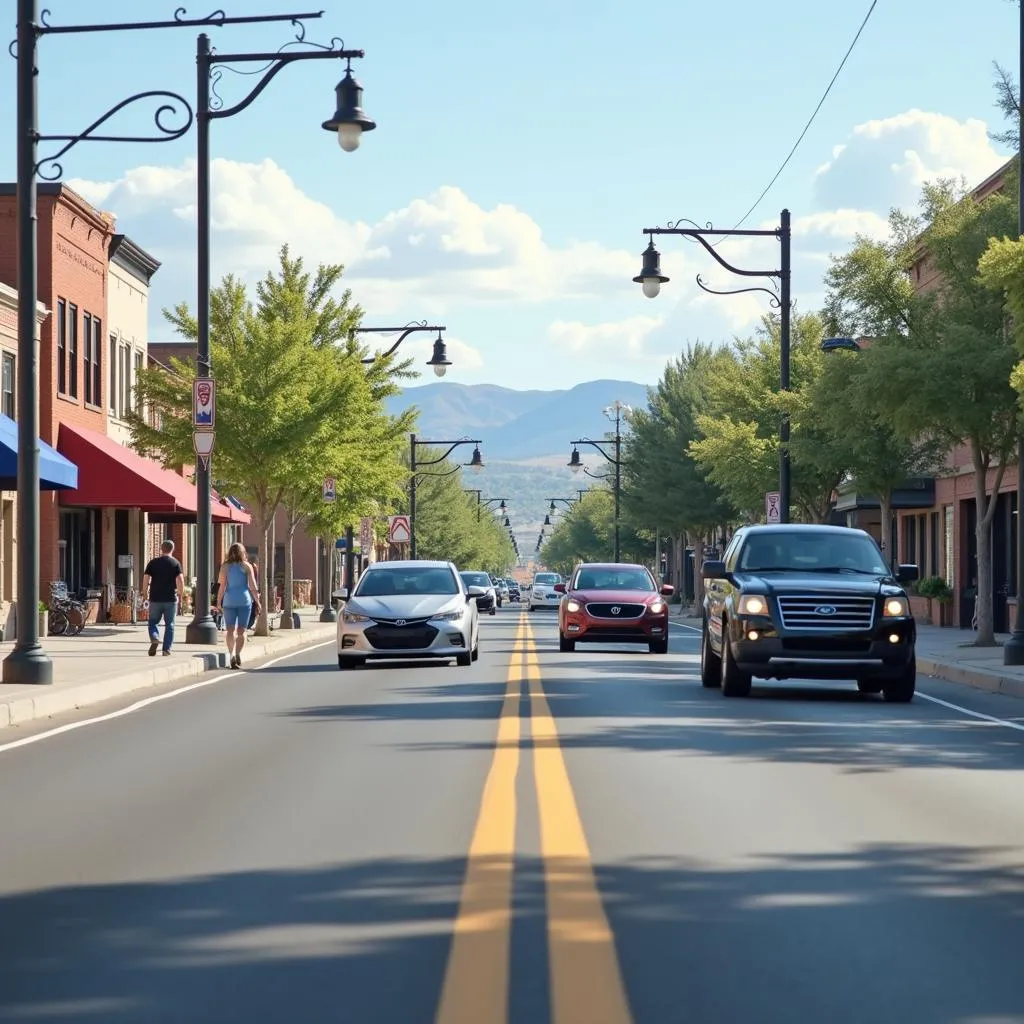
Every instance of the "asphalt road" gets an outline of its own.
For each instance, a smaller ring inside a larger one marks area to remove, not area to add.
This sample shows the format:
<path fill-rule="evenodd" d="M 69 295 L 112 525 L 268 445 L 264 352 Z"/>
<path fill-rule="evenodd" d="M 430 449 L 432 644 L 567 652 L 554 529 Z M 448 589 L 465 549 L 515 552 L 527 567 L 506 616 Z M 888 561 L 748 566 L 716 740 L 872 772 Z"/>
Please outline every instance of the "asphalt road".
<path fill-rule="evenodd" d="M 102 722 L 5 751 L 10 734 L 0 732 L 0 1021 L 341 1024 L 692 1024 L 1003 1024 L 1024 1020 L 1024 730 L 1016 701 L 925 680 L 923 693 L 1008 722 L 981 719 L 926 699 L 894 707 L 838 684 L 757 685 L 750 700 L 727 700 L 697 683 L 697 634 L 679 627 L 668 656 L 588 648 L 557 654 L 553 613 L 507 611 L 485 620 L 481 660 L 471 668 L 396 666 L 340 673 L 329 645 Z"/>

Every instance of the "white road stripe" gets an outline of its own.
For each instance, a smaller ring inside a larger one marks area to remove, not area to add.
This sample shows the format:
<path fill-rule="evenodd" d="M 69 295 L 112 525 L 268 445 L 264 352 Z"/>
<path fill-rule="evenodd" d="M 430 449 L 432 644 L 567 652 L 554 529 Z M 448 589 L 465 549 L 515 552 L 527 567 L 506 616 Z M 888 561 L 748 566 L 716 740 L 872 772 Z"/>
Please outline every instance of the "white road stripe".
<path fill-rule="evenodd" d="M 917 690 L 916 697 L 923 699 L 965 716 L 985 722 L 992 725 L 1003 727 L 1016 731 L 1024 732 L 1024 724 L 1015 722 L 972 710 L 957 704 L 947 701 Z M 681 622 L 674 622 L 675 625 L 700 633 L 700 629 Z"/>
<path fill-rule="evenodd" d="M 229 678 L 237 678 L 247 670 L 237 670 L 207 679 L 164 693 L 143 699 L 125 708 L 97 717 L 67 724 L 50 730 L 0 745 L 0 753 L 12 750 L 88 726 L 97 724 L 128 715 L 158 702 L 209 686 Z M 335 639 L 313 645 L 286 653 L 259 665 L 260 669 L 267 668 L 290 657 L 336 643 Z"/>

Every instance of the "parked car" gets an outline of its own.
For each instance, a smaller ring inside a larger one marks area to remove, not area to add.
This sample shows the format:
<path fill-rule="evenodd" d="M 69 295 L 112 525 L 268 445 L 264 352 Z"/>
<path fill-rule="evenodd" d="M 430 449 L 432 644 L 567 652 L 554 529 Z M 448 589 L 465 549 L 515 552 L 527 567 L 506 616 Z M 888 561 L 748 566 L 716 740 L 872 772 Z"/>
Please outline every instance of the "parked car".
<path fill-rule="evenodd" d="M 498 600 L 495 589 L 488 574 L 482 571 L 461 571 L 459 575 L 467 589 L 472 586 L 481 588 L 487 592 L 476 598 L 477 608 L 481 613 L 485 612 L 491 615 L 496 615 Z"/>
<path fill-rule="evenodd" d="M 701 680 L 705 687 L 720 687 L 725 696 L 748 696 L 754 678 L 853 679 L 862 693 L 881 694 L 890 702 L 912 701 L 916 685 L 916 626 L 903 585 L 918 579 L 918 566 L 907 564 L 891 568 L 875 540 L 865 531 L 843 527 L 803 524 L 744 527 L 736 532 L 722 560 L 704 561 L 702 574 L 706 581 L 701 648 Z"/>
<path fill-rule="evenodd" d="M 667 654 L 669 639 L 669 615 L 666 597 L 675 592 L 672 586 L 658 584 L 651 573 L 642 565 L 623 563 L 584 563 L 577 567 L 567 584 L 556 584 L 554 589 L 562 595 L 559 607 L 559 649 L 563 652 L 572 652 L 578 642 L 647 644 L 650 653 Z"/>
<path fill-rule="evenodd" d="M 339 669 L 352 668 L 374 659 L 453 659 L 461 666 L 469 666 L 479 655 L 479 612 L 475 600 L 486 593 L 478 586 L 466 587 L 452 562 L 418 561 L 388 561 L 373 563 L 365 570 L 351 593 L 344 587 L 335 591 L 334 596 L 345 602 L 338 619 L 337 646 Z"/>
<path fill-rule="evenodd" d="M 528 610 L 532 612 L 539 607 L 545 607 L 558 608 L 561 598 L 561 593 L 554 588 L 562 582 L 558 573 L 541 572 L 535 574 L 528 593 Z"/>

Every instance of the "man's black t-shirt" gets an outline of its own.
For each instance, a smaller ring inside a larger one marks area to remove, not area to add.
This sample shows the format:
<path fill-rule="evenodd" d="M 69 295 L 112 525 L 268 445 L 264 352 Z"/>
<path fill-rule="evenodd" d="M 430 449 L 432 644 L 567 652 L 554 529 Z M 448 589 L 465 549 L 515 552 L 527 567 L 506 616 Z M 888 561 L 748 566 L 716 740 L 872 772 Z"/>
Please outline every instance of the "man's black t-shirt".
<path fill-rule="evenodd" d="M 151 578 L 149 600 L 155 602 L 171 602 L 177 600 L 177 589 L 176 584 L 177 578 L 183 571 L 180 562 L 171 555 L 162 555 L 150 560 L 145 569 L 145 575 Z"/>

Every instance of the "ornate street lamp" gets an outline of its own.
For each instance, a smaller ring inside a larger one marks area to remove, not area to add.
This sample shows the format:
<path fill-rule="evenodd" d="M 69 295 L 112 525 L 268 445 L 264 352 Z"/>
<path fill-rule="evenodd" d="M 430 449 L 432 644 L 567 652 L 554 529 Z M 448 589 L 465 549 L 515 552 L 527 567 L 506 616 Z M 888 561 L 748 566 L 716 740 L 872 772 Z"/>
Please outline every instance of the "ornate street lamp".
<path fill-rule="evenodd" d="M 351 329 L 349 336 L 353 337 L 357 334 L 392 334 L 401 332 L 399 337 L 390 348 L 383 352 L 360 360 L 365 364 L 371 364 L 380 359 L 389 357 L 395 353 L 408 336 L 414 333 L 437 331 L 437 337 L 433 343 L 432 354 L 426 365 L 430 366 L 437 377 L 443 377 L 451 363 L 447 356 L 446 345 L 441 335 L 447 328 L 442 325 L 431 325 L 425 321 L 411 322 L 401 327 L 358 327 Z"/>
<path fill-rule="evenodd" d="M 728 295 L 752 292 L 763 292 L 771 296 L 771 306 L 780 310 L 780 392 L 790 390 L 791 278 L 791 242 L 790 211 L 782 210 L 779 228 L 763 230 L 749 229 L 717 230 L 709 223 L 703 227 L 685 218 L 670 223 L 665 228 L 644 228 L 650 242 L 642 255 L 642 270 L 632 281 L 641 284 L 644 296 L 655 298 L 669 278 L 661 272 L 660 255 L 652 240 L 655 234 L 679 235 L 696 240 L 726 270 L 741 277 L 768 278 L 778 282 L 778 291 L 762 287 L 754 287 L 722 291 L 708 287 L 699 273 L 695 281 L 701 289 L 714 295 Z M 712 236 L 776 238 L 780 244 L 780 269 L 750 271 L 736 267 L 724 259 L 707 239 Z M 790 426 L 788 414 L 781 417 L 779 481 L 781 522 L 788 524 L 791 500 L 789 440 Z"/>
<path fill-rule="evenodd" d="M 410 557 L 416 559 L 416 534 L 415 530 L 417 478 L 420 475 L 444 477 L 452 475 L 463 467 L 456 465 L 446 472 L 434 473 L 422 473 L 419 467 L 441 464 L 458 447 L 472 443 L 474 448 L 470 462 L 465 465 L 477 471 L 483 470 L 484 466 L 479 446 L 482 441 L 465 438 L 455 441 L 430 441 L 418 439 L 416 434 L 410 434 L 410 465 L 411 471 L 409 489 Z M 446 451 L 438 457 L 425 461 L 417 461 L 417 449 L 423 447 L 438 447 L 447 445 Z"/>

